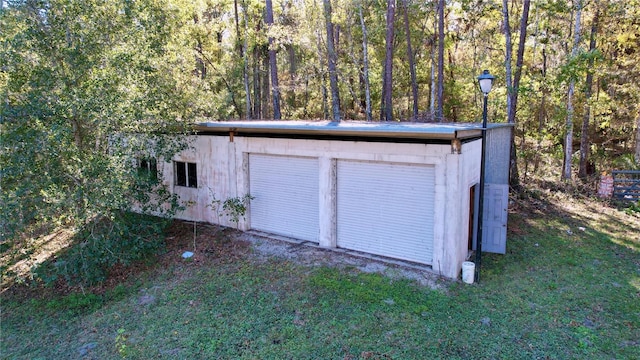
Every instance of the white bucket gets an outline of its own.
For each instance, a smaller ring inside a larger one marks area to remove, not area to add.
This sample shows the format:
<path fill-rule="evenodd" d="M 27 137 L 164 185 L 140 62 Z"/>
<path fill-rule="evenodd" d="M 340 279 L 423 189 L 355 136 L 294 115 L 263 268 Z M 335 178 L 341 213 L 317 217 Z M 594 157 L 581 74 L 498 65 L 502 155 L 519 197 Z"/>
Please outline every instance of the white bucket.
<path fill-rule="evenodd" d="M 468 261 L 466 261 L 462 263 L 462 281 L 468 284 L 472 284 L 474 283 L 475 271 L 475 263 Z"/>

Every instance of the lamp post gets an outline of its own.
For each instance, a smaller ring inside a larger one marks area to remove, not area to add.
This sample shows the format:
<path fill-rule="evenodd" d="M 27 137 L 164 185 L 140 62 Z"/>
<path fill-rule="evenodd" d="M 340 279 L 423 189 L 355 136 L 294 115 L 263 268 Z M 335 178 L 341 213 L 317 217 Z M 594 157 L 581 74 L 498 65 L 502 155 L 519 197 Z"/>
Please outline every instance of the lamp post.
<path fill-rule="evenodd" d="M 489 70 L 484 70 L 482 74 L 477 78 L 481 92 L 483 93 L 483 110 L 482 133 L 481 166 L 479 185 L 480 189 L 478 209 L 478 232 L 476 244 L 475 263 L 475 281 L 480 282 L 480 275 L 481 259 L 483 235 L 483 209 L 484 205 L 485 179 L 485 164 L 487 116 L 487 101 L 488 95 L 491 90 L 495 77 L 489 73 Z"/>

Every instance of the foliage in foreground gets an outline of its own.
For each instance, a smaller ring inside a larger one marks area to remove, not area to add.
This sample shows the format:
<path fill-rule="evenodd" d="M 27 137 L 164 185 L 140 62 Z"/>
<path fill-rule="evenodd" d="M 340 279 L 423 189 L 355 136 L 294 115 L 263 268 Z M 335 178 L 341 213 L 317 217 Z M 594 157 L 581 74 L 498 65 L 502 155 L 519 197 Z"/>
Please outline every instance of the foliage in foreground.
<path fill-rule="evenodd" d="M 115 213 L 115 217 L 88 224 L 76 234 L 73 244 L 69 249 L 56 256 L 55 260 L 48 261 L 34 269 L 34 274 L 36 278 L 43 281 L 45 285 L 50 285 L 60 278 L 70 285 L 96 285 L 106 280 L 110 270 L 115 266 L 129 266 L 135 262 L 153 259 L 164 246 L 164 231 L 171 220 L 141 214 L 122 212 Z"/>
<path fill-rule="evenodd" d="M 181 261 L 152 273 L 140 274 L 137 279 L 101 294 L 73 294 L 61 297 L 34 298 L 30 301 L 3 297 L 1 346 L 3 356 L 10 358 L 55 358 L 87 356 L 100 359 L 195 358 L 243 359 L 321 358 L 326 359 L 534 359 L 541 358 L 564 359 L 640 358 L 640 272 L 640 223 L 636 218 L 594 202 L 576 205 L 574 201 L 563 197 L 548 202 L 543 193 L 541 199 L 528 199 L 529 205 L 510 217 L 510 234 L 507 255 L 488 255 L 484 257 L 481 283 L 470 286 L 459 283 L 442 283 L 444 290 L 434 290 L 395 276 L 363 273 L 354 268 L 305 267 L 283 259 L 259 260 L 248 254 L 211 253 L 211 262 Z"/>
<path fill-rule="evenodd" d="M 190 99 L 195 90 L 184 83 L 181 74 L 190 72 L 180 66 L 185 48 L 175 42 L 174 34 L 185 14 L 163 0 L 122 1 L 61 0 L 57 1 L 12 1 L 0 10 L 0 64 L 0 91 L 3 100 L 0 109 L 0 154 L 2 190 L 0 194 L 0 240 L 5 248 L 11 248 L 20 236 L 29 236 L 28 230 L 42 225 L 75 228 L 84 247 L 80 253 L 95 254 L 98 258 L 64 262 L 63 267 L 70 278 L 89 277 L 86 281 L 92 282 L 101 276 L 87 266 L 96 261 L 103 267 L 123 261 L 122 250 L 128 247 L 147 246 L 149 241 L 126 243 L 133 228 L 147 229 L 149 224 L 134 217 L 122 216 L 123 212 L 134 211 L 169 217 L 181 207 L 177 200 L 160 181 L 163 161 L 187 147 L 184 119 L 191 117 Z M 148 167 L 146 174 L 139 171 L 139 165 L 149 163 L 153 159 L 158 166 Z M 78 263 L 77 273 L 70 269 Z"/>

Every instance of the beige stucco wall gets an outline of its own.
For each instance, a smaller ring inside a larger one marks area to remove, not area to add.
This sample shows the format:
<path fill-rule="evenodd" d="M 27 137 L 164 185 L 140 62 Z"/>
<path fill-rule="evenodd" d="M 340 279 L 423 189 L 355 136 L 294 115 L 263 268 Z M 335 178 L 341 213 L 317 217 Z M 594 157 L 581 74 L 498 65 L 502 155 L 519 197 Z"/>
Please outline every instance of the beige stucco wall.
<path fill-rule="evenodd" d="M 179 194 L 182 200 L 191 206 L 177 216 L 183 219 L 217 223 L 227 226 L 235 226 L 227 218 L 217 216 L 210 206 L 214 196 L 222 200 L 231 197 L 241 197 L 249 192 L 248 153 L 315 157 L 319 158 L 320 174 L 319 184 L 320 198 L 320 246 L 336 247 L 335 228 L 335 169 L 336 159 L 422 164 L 433 165 L 435 170 L 435 198 L 433 260 L 432 267 L 434 271 L 450 278 L 458 277 L 462 263 L 468 254 L 469 188 L 478 181 L 480 170 L 480 141 L 463 144 L 460 153 L 452 151 L 452 145 L 386 143 L 344 141 L 235 137 L 231 143 L 229 136 L 203 136 L 194 136 L 193 148 L 176 156 L 173 160 L 197 163 L 198 175 L 198 188 L 176 187 L 173 183 L 174 179 L 172 163 L 164 163 L 164 180 L 175 193 Z M 243 230 L 251 229 L 249 213 L 244 220 L 240 221 L 239 228 Z"/>
<path fill-rule="evenodd" d="M 469 251 L 468 246 L 470 205 L 470 188 L 479 182 L 481 145 L 480 141 L 463 144 L 461 154 L 447 154 L 447 170 L 442 176 L 445 180 L 445 203 L 439 205 L 445 210 L 441 213 L 445 217 L 436 223 L 444 228 L 443 239 L 436 239 L 435 244 L 442 244 L 442 249 L 440 267 L 436 268 L 436 256 L 434 252 L 434 270 L 441 271 L 444 276 L 455 278 L 459 275 L 462 264 L 465 260 Z"/>
<path fill-rule="evenodd" d="M 164 181 L 174 193 L 179 194 L 182 204 L 187 208 L 176 216 L 181 219 L 215 223 L 227 226 L 234 226 L 229 220 L 219 216 L 212 206 L 214 198 L 219 200 L 234 196 L 235 190 L 235 179 L 236 171 L 234 161 L 235 157 L 230 155 L 230 144 L 227 137 L 199 136 L 193 136 L 190 149 L 183 151 L 172 159 L 178 161 L 197 163 L 197 174 L 198 188 L 175 186 L 174 168 L 172 163 L 163 163 L 163 177 Z"/>

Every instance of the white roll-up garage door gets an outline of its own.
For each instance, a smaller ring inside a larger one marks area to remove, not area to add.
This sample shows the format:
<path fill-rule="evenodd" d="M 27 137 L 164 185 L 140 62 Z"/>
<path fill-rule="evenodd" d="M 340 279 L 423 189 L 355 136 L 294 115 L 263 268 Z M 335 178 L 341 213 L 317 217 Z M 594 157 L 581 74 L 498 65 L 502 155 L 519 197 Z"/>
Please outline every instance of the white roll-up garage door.
<path fill-rule="evenodd" d="M 427 264 L 432 264 L 433 244 L 434 195 L 435 172 L 433 166 L 405 164 L 338 160 L 337 177 L 337 243 L 339 247 Z"/>
<path fill-rule="evenodd" d="M 317 158 L 264 155 L 260 154 L 249 154 L 249 169 L 250 193 L 254 198 L 251 202 L 250 217 L 251 228 L 258 230 L 305 240 L 317 242 L 319 237 L 319 167 Z"/>

